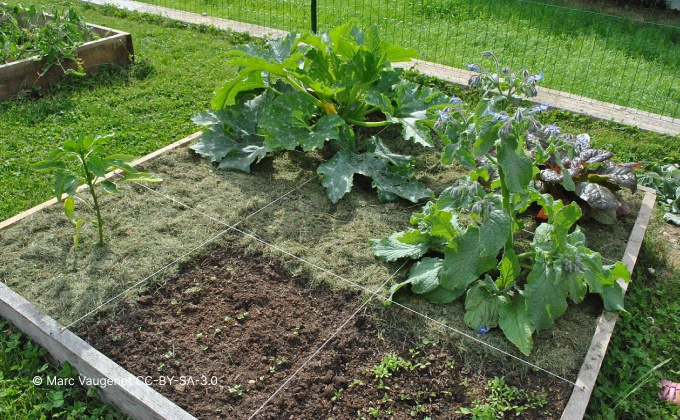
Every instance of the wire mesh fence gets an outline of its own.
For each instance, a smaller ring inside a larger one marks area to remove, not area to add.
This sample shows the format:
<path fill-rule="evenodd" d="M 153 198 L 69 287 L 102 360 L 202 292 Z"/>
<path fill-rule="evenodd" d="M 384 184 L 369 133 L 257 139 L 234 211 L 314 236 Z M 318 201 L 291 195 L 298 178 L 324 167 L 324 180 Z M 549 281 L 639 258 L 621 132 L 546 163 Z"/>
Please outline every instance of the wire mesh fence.
<path fill-rule="evenodd" d="M 423 60 L 463 69 L 466 64 L 479 62 L 482 51 L 493 51 L 503 64 L 515 70 L 525 68 L 534 73 L 544 72 L 543 86 L 571 94 L 672 118 L 680 118 L 680 10 L 680 0 L 333 0 L 316 0 L 316 25 L 321 32 L 351 20 L 361 27 L 377 25 L 385 38 L 391 42 L 416 49 Z M 312 0 L 145 0 L 146 3 L 289 31 L 308 31 L 312 26 Z"/>

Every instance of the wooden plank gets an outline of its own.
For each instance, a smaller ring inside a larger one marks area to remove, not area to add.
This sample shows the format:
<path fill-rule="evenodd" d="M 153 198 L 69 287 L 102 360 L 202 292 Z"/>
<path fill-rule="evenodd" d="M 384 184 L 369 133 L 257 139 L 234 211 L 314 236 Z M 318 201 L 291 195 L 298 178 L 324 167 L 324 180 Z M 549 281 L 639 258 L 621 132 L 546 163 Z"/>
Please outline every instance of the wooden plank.
<path fill-rule="evenodd" d="M 181 147 L 185 147 L 192 141 L 200 137 L 202 132 L 196 132 L 196 133 L 149 154 L 132 162 L 131 165 L 134 166 L 144 163 L 153 159 L 170 150 Z M 23 219 L 52 205 L 58 202 L 56 198 L 51 199 L 1 222 L 0 223 L 0 231 L 8 228 L 14 225 Z M 116 170 L 106 174 L 105 178 L 100 179 L 96 182 L 100 182 L 106 179 L 109 179 L 120 174 L 121 170 Z M 78 187 L 77 191 L 82 191 L 86 189 L 86 185 L 82 185 Z M 67 195 L 62 195 L 62 201 L 66 196 Z"/>
<path fill-rule="evenodd" d="M 159 420 L 163 419 L 190 420 L 195 418 L 175 404 L 124 369 L 41 311 L 25 299 L 0 282 L 0 316 L 8 320 L 16 327 L 49 352 L 49 354 L 61 364 L 67 361 L 78 371 L 84 383 L 101 384 L 98 388 L 98 396 L 104 401 L 113 405 L 126 414 L 138 420 Z M 39 376 L 44 382 L 48 378 Z"/>
<path fill-rule="evenodd" d="M 562 414 L 561 419 L 566 420 L 582 419 L 585 413 L 603 361 L 619 314 L 604 311 L 597 321 L 596 330 L 583 362 L 569 401 Z M 655 190 L 645 187 L 638 188 L 645 193 L 635 224 L 632 230 L 622 260 L 632 274 L 653 209 L 656 198 Z M 618 280 L 625 294 L 629 285 L 623 279 Z"/>

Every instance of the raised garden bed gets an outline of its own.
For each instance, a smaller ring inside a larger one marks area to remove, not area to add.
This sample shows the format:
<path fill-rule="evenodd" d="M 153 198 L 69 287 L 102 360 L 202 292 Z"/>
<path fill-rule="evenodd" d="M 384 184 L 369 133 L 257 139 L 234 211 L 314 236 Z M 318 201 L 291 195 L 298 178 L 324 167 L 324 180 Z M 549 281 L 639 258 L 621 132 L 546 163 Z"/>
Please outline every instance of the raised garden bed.
<path fill-rule="evenodd" d="M 383 308 L 379 300 L 387 295 L 384 282 L 405 278 L 398 265 L 381 263 L 372 256 L 366 238 L 379 237 L 402 227 L 413 209 L 401 204 L 380 204 L 368 185 L 355 190 L 337 204 L 330 204 L 312 169 L 315 157 L 296 153 L 266 160 L 249 174 L 218 171 L 183 148 L 163 155 L 143 168 L 164 178 L 153 190 L 134 185 L 103 203 L 111 236 L 107 249 L 96 248 L 94 235 L 83 234 L 79 251 L 72 251 L 72 228 L 57 206 L 47 207 L 19 221 L 0 235 L 3 257 L 0 267 L 0 279 L 58 321 L 81 334 L 135 376 L 150 377 L 154 388 L 194 415 L 215 418 L 249 417 L 271 398 L 255 418 L 354 418 L 380 412 L 383 416 L 456 418 L 456 410 L 483 402 L 488 382 L 498 376 L 548 404 L 525 412 L 525 418 L 560 418 L 574 387 L 569 382 L 530 367 L 487 346 L 483 342 L 514 355 L 522 356 L 498 331 L 479 337 L 463 326 L 461 303 L 435 306 L 414 297 L 399 302 L 428 318 L 397 308 Z M 575 377 L 583 364 L 595 378 L 599 361 L 586 355 L 602 307 L 595 298 L 576 310 L 572 307 L 551 329 L 537 337 L 530 362 L 578 384 L 579 399 L 585 381 Z M 649 194 L 638 193 L 631 214 L 612 228 L 590 223 L 584 225 L 591 247 L 612 260 L 625 255 L 633 265 L 651 208 Z M 18 318 L 10 302 L 1 313 L 42 344 L 69 332 L 60 332 L 56 323 L 34 337 L 28 329 L 47 318 L 43 315 Z M 437 193 L 458 176 L 455 169 L 438 167 L 426 171 L 421 179 Z M 102 389 L 103 396 L 131 415 L 150 399 L 130 400 L 131 390 L 108 394 L 110 387 Z M 95 364 L 107 359 L 75 337 L 83 348 L 60 353 L 85 375 L 92 375 L 73 356 L 97 354 Z M 393 353 L 407 364 L 379 379 L 376 370 Z M 202 383 L 153 383 L 170 376 L 194 378 Z M 123 302 L 98 308 L 121 293 L 129 297 Z M 97 309 L 99 322 L 80 318 Z M 571 411 L 563 418 L 578 418 L 584 411 Z M 593 346 L 604 352 L 599 333 Z M 377 296 L 365 307 L 361 306 L 376 290 Z M 462 338 L 457 331 L 472 335 L 477 341 Z M 140 418 L 154 418 L 153 410 L 147 410 Z M 292 381 L 284 382 L 305 365 Z M 525 396 L 519 405 L 535 400 Z M 122 392 L 129 397 L 115 401 Z"/>
<path fill-rule="evenodd" d="M 62 63 L 63 68 L 54 65 L 43 74 L 47 59 L 37 60 L 33 57 L 23 59 L 0 65 L 0 100 L 4 99 L 28 89 L 43 89 L 56 82 L 60 81 L 69 76 L 65 74 L 65 70 L 79 70 L 75 62 L 68 60 Z M 85 74 L 97 72 L 104 64 L 112 64 L 123 67 L 134 57 L 132 35 L 128 33 L 119 31 L 105 27 L 91 24 L 87 24 L 87 29 L 97 35 L 99 39 L 84 43 L 78 48 L 77 55 L 81 61 L 82 69 Z"/>

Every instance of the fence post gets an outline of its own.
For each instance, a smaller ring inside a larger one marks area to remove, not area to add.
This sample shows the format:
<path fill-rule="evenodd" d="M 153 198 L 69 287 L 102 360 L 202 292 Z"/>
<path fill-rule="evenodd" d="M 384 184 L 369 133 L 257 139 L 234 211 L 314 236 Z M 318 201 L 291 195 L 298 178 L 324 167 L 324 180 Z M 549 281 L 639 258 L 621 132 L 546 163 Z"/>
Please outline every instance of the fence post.
<path fill-rule="evenodd" d="M 317 33 L 317 0 L 311 0 L 311 29 L 312 33 Z"/>

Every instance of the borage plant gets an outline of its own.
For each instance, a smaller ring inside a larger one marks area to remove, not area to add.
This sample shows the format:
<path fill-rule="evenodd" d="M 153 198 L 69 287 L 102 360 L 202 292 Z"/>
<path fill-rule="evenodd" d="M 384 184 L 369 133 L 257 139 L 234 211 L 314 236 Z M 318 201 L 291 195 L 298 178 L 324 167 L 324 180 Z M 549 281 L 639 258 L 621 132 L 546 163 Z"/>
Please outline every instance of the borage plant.
<path fill-rule="evenodd" d="M 91 223 L 98 229 L 100 246 L 104 244 L 104 238 L 103 229 L 104 223 L 99 202 L 99 198 L 95 186 L 99 184 L 106 193 L 113 194 L 118 193 L 118 187 L 114 182 L 105 178 L 107 173 L 114 170 L 119 170 L 125 175 L 117 181 L 122 182 L 134 181 L 157 182 L 162 180 L 150 174 L 138 171 L 129 164 L 134 160 L 134 156 L 123 154 L 112 154 L 105 157 L 104 142 L 113 135 L 102 136 L 80 135 L 77 140 L 66 141 L 62 146 L 52 152 L 47 159 L 32 165 L 35 170 L 42 172 L 55 172 L 54 193 L 57 200 L 62 201 L 63 193 L 68 196 L 63 200 L 65 213 L 69 220 L 75 225 L 74 248 L 78 246 L 81 228 L 87 220 L 77 218 L 75 212 L 75 198 L 84 204 L 97 218 Z M 93 203 L 89 203 L 76 195 L 77 189 L 80 184 L 86 184 Z"/>
<path fill-rule="evenodd" d="M 446 103 L 447 97 L 436 90 L 403 81 L 402 70 L 390 67 L 392 62 L 407 61 L 416 56 L 415 51 L 390 44 L 380 39 L 375 25 L 364 33 L 349 23 L 320 36 L 312 34 L 301 35 L 293 33 L 282 39 L 269 40 L 264 47 L 254 44 L 243 46 L 229 54 L 228 64 L 242 67 L 239 73 L 218 90 L 212 102 L 212 109 L 193 117 L 196 123 L 207 127 L 199 143 L 193 146 L 193 150 L 217 163 L 220 169 L 233 169 L 249 172 L 251 164 L 272 153 L 285 150 L 301 150 L 305 152 L 321 149 L 330 158 L 317 169 L 331 201 L 335 203 L 352 188 L 354 173 L 371 178 L 381 200 L 390 202 L 400 196 L 414 202 L 432 196 L 432 192 L 414 178 L 413 157 L 393 153 L 378 135 L 371 135 L 371 129 L 399 126 L 404 139 L 426 147 L 433 146 L 429 128 L 425 124 L 428 109 Z"/>
<path fill-rule="evenodd" d="M 550 327 L 567 310 L 568 302 L 581 303 L 588 291 L 601 295 L 606 310 L 623 311 L 623 291 L 617 280 L 629 281 L 630 275 L 624 264 L 603 265 L 600 254 L 586 248 L 584 234 L 574 224 L 583 215 L 580 207 L 574 202 L 567 205 L 538 189 L 534 176 L 540 174 L 539 167 L 555 153 L 570 148 L 559 141 L 551 141 L 537 153 L 527 145 L 526 135 L 531 126 L 538 126 L 535 117 L 546 106 L 527 106 L 526 98 L 517 98 L 514 92 L 536 93 L 535 84 L 539 78 L 523 71 L 517 76 L 507 68 L 501 69 L 497 61 L 498 73 L 481 71 L 471 82 L 485 86 L 488 94 L 481 99 L 472 115 L 467 115 L 458 101 L 439 110 L 440 118 L 434 126 L 446 144 L 443 161 L 457 160 L 473 169 L 471 173 L 443 192 L 436 202 L 426 204 L 422 211 L 411 215 L 412 229 L 378 240 L 372 240 L 375 254 L 386 261 L 408 258 L 419 260 L 412 266 L 407 280 L 391 287 L 389 302 L 398 290 L 410 286 L 411 290 L 433 302 L 446 303 L 465 295 L 465 323 L 481 333 L 499 325 L 507 338 L 528 356 L 533 348 L 533 333 Z M 523 213 L 532 205 L 539 205 L 548 219 L 535 230 L 532 243 L 522 249 L 515 241 L 515 233 L 523 227 Z M 507 111 L 518 104 L 513 113 Z"/>

